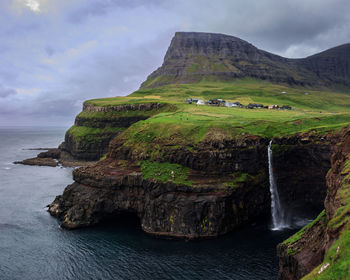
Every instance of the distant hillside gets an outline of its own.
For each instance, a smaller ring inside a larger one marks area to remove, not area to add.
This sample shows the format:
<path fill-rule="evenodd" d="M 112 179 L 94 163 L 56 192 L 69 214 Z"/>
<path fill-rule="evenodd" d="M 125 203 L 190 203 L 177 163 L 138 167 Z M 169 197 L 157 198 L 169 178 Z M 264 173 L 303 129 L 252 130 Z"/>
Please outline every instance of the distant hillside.
<path fill-rule="evenodd" d="M 193 83 L 204 79 L 226 81 L 235 78 L 249 77 L 279 83 L 283 83 L 291 85 L 326 87 L 350 87 L 350 44 L 343 45 L 303 59 L 288 59 L 259 49 L 247 42 L 235 37 L 221 34 L 190 32 L 177 32 L 173 38 L 164 59 L 163 65 L 151 74 L 140 88 L 154 87 L 174 83 Z"/>

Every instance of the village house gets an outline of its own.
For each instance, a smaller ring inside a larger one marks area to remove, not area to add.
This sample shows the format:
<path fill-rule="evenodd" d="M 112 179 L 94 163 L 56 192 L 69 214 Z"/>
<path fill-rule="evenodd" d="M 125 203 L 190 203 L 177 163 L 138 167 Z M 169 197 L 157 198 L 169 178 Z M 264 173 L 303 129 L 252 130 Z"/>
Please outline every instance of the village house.
<path fill-rule="evenodd" d="M 287 105 L 282 105 L 284 106 L 280 107 L 280 109 L 285 110 L 291 110 L 292 109 L 291 106 Z"/>
<path fill-rule="evenodd" d="M 210 99 L 208 103 L 209 105 L 224 106 L 225 104 L 225 100 L 219 99 Z"/>
<path fill-rule="evenodd" d="M 197 103 L 199 99 L 196 99 L 190 98 L 185 101 L 189 104 L 193 104 L 191 103 L 196 104 L 197 104 Z"/>
<path fill-rule="evenodd" d="M 264 108 L 263 104 L 260 104 L 250 103 L 245 107 L 248 109 L 263 108 Z"/>

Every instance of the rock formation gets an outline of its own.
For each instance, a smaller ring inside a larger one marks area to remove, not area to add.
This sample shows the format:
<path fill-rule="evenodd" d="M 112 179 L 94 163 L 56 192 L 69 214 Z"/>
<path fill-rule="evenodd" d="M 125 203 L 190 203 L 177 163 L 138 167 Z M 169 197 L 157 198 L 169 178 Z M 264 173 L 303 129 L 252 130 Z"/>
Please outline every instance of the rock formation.
<path fill-rule="evenodd" d="M 202 146 L 200 150 L 191 152 L 177 151 L 171 150 L 167 153 L 162 153 L 163 160 L 181 164 L 191 168 L 189 179 L 194 183 L 189 186 L 171 183 L 163 183 L 150 179 L 144 179 L 137 163 L 142 157 L 129 151 L 121 149 L 118 143 L 124 139 L 116 136 L 111 145 L 107 159 L 99 162 L 94 165 L 77 169 L 73 172 L 75 183 L 67 187 L 63 194 L 55 199 L 49 208 L 50 213 L 63 221 L 62 226 L 68 228 L 78 228 L 96 224 L 106 218 L 125 213 L 133 213 L 139 218 L 143 230 L 151 234 L 165 237 L 204 238 L 218 236 L 231 231 L 236 227 L 263 219 L 269 219 L 270 207 L 270 196 L 268 184 L 267 163 L 267 155 L 266 150 L 268 139 L 253 137 L 247 137 L 236 142 L 228 141 L 212 142 Z M 297 201 L 306 200 L 315 192 L 323 193 L 325 186 L 324 178 L 326 171 L 322 169 L 317 174 L 310 174 L 305 170 L 299 170 L 299 175 L 316 180 L 321 185 L 300 185 L 300 188 L 310 188 L 302 193 L 296 193 L 294 196 Z M 310 143 L 305 144 L 300 141 L 306 136 L 299 136 L 289 140 L 291 149 L 295 149 L 295 158 L 301 157 L 313 142 L 319 141 L 319 137 L 310 138 Z M 305 158 L 305 163 L 311 165 L 314 160 L 320 160 L 325 156 L 321 149 L 314 152 L 312 158 Z M 281 187 L 286 193 L 293 192 L 294 187 L 287 182 L 281 182 Z M 330 148 L 330 139 L 325 139 L 323 146 L 327 155 Z M 231 174 L 244 175 L 245 179 L 241 181 L 235 179 Z M 321 201 L 314 199 L 313 203 L 319 210 Z M 280 155 L 276 154 L 276 160 L 280 160 Z M 319 179 L 320 172 L 324 172 Z"/>
<path fill-rule="evenodd" d="M 140 88 L 153 87 L 175 83 L 188 83 L 197 82 L 203 79 L 208 80 L 217 80 L 226 81 L 235 78 L 253 78 L 292 85 L 327 87 L 350 86 L 350 44 L 343 45 L 303 59 L 288 59 L 259 49 L 247 42 L 236 37 L 220 34 L 192 32 L 177 32 L 171 42 L 164 59 L 163 65 L 151 74 Z"/>

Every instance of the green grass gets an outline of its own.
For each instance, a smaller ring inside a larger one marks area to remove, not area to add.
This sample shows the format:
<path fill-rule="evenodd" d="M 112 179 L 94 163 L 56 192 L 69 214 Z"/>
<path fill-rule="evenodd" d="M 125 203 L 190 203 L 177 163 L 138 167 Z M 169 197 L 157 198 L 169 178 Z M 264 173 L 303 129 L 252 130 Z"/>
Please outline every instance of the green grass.
<path fill-rule="evenodd" d="M 147 180 L 155 180 L 161 182 L 172 182 L 176 184 L 188 185 L 189 186 L 194 183 L 188 179 L 189 172 L 189 168 L 182 166 L 178 164 L 174 164 L 166 162 L 161 163 L 159 162 L 155 162 L 147 160 L 142 160 L 144 161 L 140 161 L 141 170 L 143 178 Z"/>
<path fill-rule="evenodd" d="M 331 279 L 344 280 L 348 280 L 350 277 L 350 227 L 348 223 L 348 227 L 344 229 L 342 233 L 338 239 L 334 243 L 327 252 L 321 265 L 317 267 L 310 273 L 303 278 L 303 280 L 327 280 Z M 329 264 L 329 266 L 321 273 L 319 273 L 322 266 Z"/>
<path fill-rule="evenodd" d="M 231 82 L 203 82 L 192 84 L 174 84 L 151 89 L 140 89 L 129 96 L 132 97 L 146 97 L 149 95 L 159 96 L 160 99 L 165 99 L 173 101 L 179 101 L 192 96 L 204 99 L 215 98 L 223 98 L 229 100 L 241 100 L 247 104 L 251 101 L 256 103 L 275 104 L 287 104 L 298 109 L 333 110 L 337 110 L 341 111 L 345 110 L 349 111 L 348 105 L 350 104 L 349 95 L 344 100 L 344 93 L 337 93 L 327 90 L 323 91 L 315 90 L 308 88 L 290 88 L 286 86 L 273 84 L 269 82 L 264 82 L 252 79 L 238 79 Z M 305 95 L 306 92 L 311 95 Z M 285 90 L 286 94 L 282 94 Z"/>
<path fill-rule="evenodd" d="M 164 103 L 168 104 L 161 111 L 145 113 L 151 117 L 144 121 L 137 122 L 123 133 L 124 145 L 153 155 L 156 153 L 161 154 L 160 149 L 179 147 L 198 147 L 202 141 L 226 139 L 227 140 L 240 138 L 253 135 L 269 138 L 285 136 L 308 132 L 318 134 L 333 133 L 350 123 L 350 94 L 325 91 L 318 91 L 302 88 L 289 88 L 285 86 L 258 81 L 251 79 L 243 79 L 230 82 L 201 82 L 193 84 L 174 84 L 161 87 L 141 89 L 126 97 L 120 97 L 90 100 L 86 102 L 99 106 L 111 106 L 125 104 L 152 102 Z M 224 107 L 189 105 L 185 100 L 190 97 L 195 97 L 207 100 L 213 98 L 221 98 L 231 101 L 238 101 L 244 104 L 253 103 L 289 105 L 296 109 L 291 111 L 280 110 L 228 108 Z M 130 112 L 114 113 L 110 115 L 130 116 L 134 114 Z M 90 117 L 104 117 L 99 111 Z M 88 116 L 84 111 L 80 116 Z M 304 95 L 306 91 L 310 95 Z"/>
<path fill-rule="evenodd" d="M 103 128 L 94 128 L 82 126 L 77 126 L 73 125 L 67 132 L 74 140 L 77 143 L 83 142 L 86 143 L 97 141 L 104 138 L 108 135 L 119 132 L 123 130 L 122 128 L 109 127 Z"/>
<path fill-rule="evenodd" d="M 323 210 L 318 216 L 317 218 L 307 225 L 300 230 L 296 233 L 283 242 L 284 244 L 289 245 L 293 244 L 294 243 L 300 239 L 309 229 L 319 221 L 321 220 L 325 220 L 326 218 L 325 210 Z"/>
<path fill-rule="evenodd" d="M 247 173 L 243 173 L 239 172 L 238 173 L 232 174 L 233 178 L 232 181 L 228 182 L 225 183 L 226 186 L 230 188 L 237 188 L 241 186 L 242 184 L 246 182 L 249 175 Z"/>

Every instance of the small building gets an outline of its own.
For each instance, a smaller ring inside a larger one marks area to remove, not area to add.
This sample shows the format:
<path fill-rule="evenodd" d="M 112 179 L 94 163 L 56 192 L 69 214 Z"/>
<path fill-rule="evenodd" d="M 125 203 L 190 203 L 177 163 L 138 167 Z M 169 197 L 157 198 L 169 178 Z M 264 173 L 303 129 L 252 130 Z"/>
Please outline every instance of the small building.
<path fill-rule="evenodd" d="M 199 99 L 189 98 L 190 99 L 186 99 L 186 102 L 189 104 L 193 104 L 191 103 L 197 104 L 197 103 Z"/>
<path fill-rule="evenodd" d="M 247 107 L 248 109 L 263 108 L 264 107 L 263 104 L 249 103 Z"/>
<path fill-rule="evenodd" d="M 244 106 L 239 102 L 234 102 L 233 105 L 233 107 L 238 107 L 242 108 Z"/>
<path fill-rule="evenodd" d="M 291 106 L 287 105 L 282 105 L 284 106 L 280 107 L 280 109 L 285 110 L 291 110 L 292 109 Z"/>
<path fill-rule="evenodd" d="M 210 99 L 209 101 L 209 105 L 211 105 L 224 106 L 225 104 L 225 100 L 219 99 Z"/>

